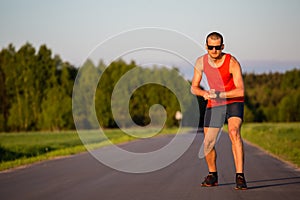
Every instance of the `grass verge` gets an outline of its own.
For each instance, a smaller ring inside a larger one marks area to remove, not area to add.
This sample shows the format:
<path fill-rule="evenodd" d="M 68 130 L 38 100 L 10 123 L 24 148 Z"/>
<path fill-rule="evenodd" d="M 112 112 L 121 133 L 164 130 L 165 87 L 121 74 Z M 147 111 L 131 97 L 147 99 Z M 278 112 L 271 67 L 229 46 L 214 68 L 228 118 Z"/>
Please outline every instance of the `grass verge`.
<path fill-rule="evenodd" d="M 99 136 L 99 131 L 85 131 L 80 133 L 87 145 L 83 145 L 83 143 L 76 131 L 48 132 L 31 132 L 9 133 L 0 133 L 0 171 L 30 164 L 41 161 L 52 159 L 57 157 L 68 156 L 87 151 L 87 149 L 93 149 L 112 144 L 118 144 L 138 139 L 140 138 L 133 137 L 125 133 L 118 129 L 113 129 L 109 130 L 105 130 L 105 134 L 109 140 Z M 152 129 L 140 129 L 138 130 L 128 130 L 143 138 L 147 138 Z M 176 134 L 178 130 L 177 128 L 165 128 L 160 131 L 158 135 L 172 134 Z M 186 131 L 189 129 L 185 129 L 182 131 Z"/>
<path fill-rule="evenodd" d="M 244 123 L 242 127 L 242 137 L 246 140 L 250 142 L 259 146 L 268 152 L 286 161 L 290 162 L 299 168 L 300 166 L 300 123 Z"/>

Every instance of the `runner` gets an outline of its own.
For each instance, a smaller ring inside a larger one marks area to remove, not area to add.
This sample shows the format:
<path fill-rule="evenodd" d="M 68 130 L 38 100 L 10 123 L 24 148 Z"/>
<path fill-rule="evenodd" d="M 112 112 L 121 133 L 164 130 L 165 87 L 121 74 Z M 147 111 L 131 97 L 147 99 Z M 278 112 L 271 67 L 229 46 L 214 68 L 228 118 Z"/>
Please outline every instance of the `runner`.
<path fill-rule="evenodd" d="M 224 48 L 223 37 L 219 32 L 211 32 L 206 38 L 206 47 L 207 53 L 197 59 L 194 69 L 194 74 L 192 82 L 191 91 L 194 95 L 201 96 L 208 101 L 204 121 L 204 148 L 205 158 L 208 166 L 209 172 L 202 184 L 203 187 L 218 186 L 218 176 L 216 162 L 217 155 L 214 147 L 215 145 L 217 136 L 226 119 L 228 123 L 229 136 L 232 143 L 232 149 L 236 171 L 236 189 L 248 189 L 244 175 L 244 156 L 243 143 L 240 132 L 243 119 L 244 105 L 244 84 L 240 64 L 234 57 L 227 53 L 222 52 Z M 202 79 L 203 73 L 205 74 L 210 88 L 209 90 L 204 90 L 200 88 L 200 83 Z"/>

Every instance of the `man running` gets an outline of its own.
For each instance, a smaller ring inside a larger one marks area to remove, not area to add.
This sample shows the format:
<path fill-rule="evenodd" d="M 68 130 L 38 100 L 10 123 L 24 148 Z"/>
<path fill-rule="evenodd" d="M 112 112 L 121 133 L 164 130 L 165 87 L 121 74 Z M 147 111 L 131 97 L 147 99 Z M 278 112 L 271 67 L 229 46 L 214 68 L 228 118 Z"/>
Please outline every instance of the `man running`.
<path fill-rule="evenodd" d="M 222 52 L 224 48 L 223 37 L 219 32 L 211 32 L 206 38 L 206 47 L 207 53 L 197 59 L 194 69 L 194 74 L 192 82 L 191 91 L 194 95 L 201 96 L 208 101 L 204 121 L 204 144 L 205 158 L 209 169 L 209 173 L 201 185 L 204 187 L 214 186 L 218 186 L 218 176 L 216 162 L 216 152 L 214 147 L 217 136 L 225 121 L 227 118 L 229 135 L 231 141 L 236 171 L 236 189 L 248 189 L 244 175 L 244 156 L 243 143 L 240 132 L 243 119 L 244 105 L 244 84 L 240 64 L 234 57 L 227 53 Z M 200 83 L 204 74 L 205 74 L 210 88 L 209 90 L 204 90 L 200 88 Z"/>

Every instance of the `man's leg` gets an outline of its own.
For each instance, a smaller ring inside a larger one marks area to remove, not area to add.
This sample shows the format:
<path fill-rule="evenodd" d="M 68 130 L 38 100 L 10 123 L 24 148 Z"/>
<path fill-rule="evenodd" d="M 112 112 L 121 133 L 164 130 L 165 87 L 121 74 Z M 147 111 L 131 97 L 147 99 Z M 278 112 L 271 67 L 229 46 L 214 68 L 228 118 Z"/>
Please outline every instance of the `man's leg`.
<path fill-rule="evenodd" d="M 209 174 L 205 178 L 201 185 L 204 187 L 217 186 L 218 184 L 218 177 L 216 163 L 216 156 L 217 158 L 216 152 L 214 146 L 215 146 L 217 135 L 218 137 L 219 128 L 212 128 L 204 127 L 204 153 L 207 164 L 209 170 Z"/>
<path fill-rule="evenodd" d="M 246 181 L 244 175 L 244 155 L 243 142 L 241 137 L 240 128 L 241 130 L 242 119 L 238 117 L 230 117 L 228 120 L 228 126 L 229 136 L 231 140 L 232 144 L 232 150 L 234 158 L 236 170 L 236 188 L 234 189 L 243 190 L 247 189 L 247 186 Z"/>
<path fill-rule="evenodd" d="M 209 171 L 211 172 L 215 172 L 217 171 L 216 162 L 216 156 L 217 158 L 216 152 L 214 147 L 221 127 L 223 126 L 225 119 L 226 107 L 224 106 L 219 106 L 217 107 L 211 108 L 207 108 L 205 113 L 204 122 L 204 156 L 205 156 Z"/>
<path fill-rule="evenodd" d="M 208 166 L 209 172 L 217 172 L 216 161 L 217 155 L 214 147 L 216 143 L 216 141 L 220 128 L 212 128 L 204 127 L 204 153 L 206 161 Z"/>
<path fill-rule="evenodd" d="M 228 120 L 228 128 L 229 136 L 231 140 L 232 144 L 232 150 L 234 158 L 235 165 L 236 169 L 236 173 L 243 173 L 244 169 L 244 155 L 243 142 L 242 140 L 240 131 L 242 122 L 241 118 L 237 117 L 230 117 Z"/>
<path fill-rule="evenodd" d="M 214 186 L 218 185 L 218 178 L 216 162 L 217 155 L 215 149 L 216 140 L 217 140 L 220 129 L 220 127 L 222 127 L 225 120 L 225 109 L 224 105 L 216 108 L 207 108 L 205 113 L 204 122 L 204 135 L 203 148 L 204 152 L 203 152 L 206 160 L 209 171 L 208 175 L 202 183 L 202 186 L 208 187 L 210 186 Z"/>

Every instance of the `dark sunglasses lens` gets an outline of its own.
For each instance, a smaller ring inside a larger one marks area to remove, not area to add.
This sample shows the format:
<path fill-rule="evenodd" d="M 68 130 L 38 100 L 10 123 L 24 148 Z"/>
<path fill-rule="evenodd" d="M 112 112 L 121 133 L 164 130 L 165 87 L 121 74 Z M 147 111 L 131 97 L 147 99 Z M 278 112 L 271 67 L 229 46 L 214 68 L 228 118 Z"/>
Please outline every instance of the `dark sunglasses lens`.
<path fill-rule="evenodd" d="M 209 50 L 213 50 L 214 47 L 216 50 L 221 50 L 222 45 L 216 46 L 209 46 L 208 44 L 208 48 Z"/>
<path fill-rule="evenodd" d="M 219 46 L 215 46 L 216 51 L 217 50 L 221 50 L 221 45 Z"/>

